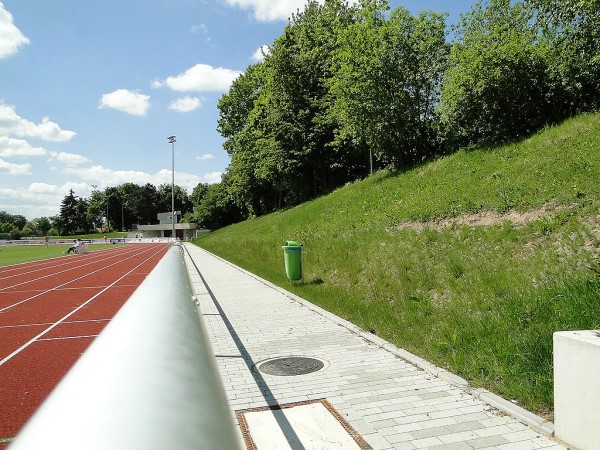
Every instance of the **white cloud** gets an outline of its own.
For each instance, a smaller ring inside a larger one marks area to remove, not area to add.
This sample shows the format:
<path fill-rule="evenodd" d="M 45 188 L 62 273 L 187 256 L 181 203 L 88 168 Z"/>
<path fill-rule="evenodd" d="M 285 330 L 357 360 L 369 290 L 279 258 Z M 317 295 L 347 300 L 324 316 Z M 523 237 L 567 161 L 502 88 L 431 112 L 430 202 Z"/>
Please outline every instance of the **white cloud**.
<path fill-rule="evenodd" d="M 179 172 L 175 171 L 175 184 L 180 186 L 187 190 L 190 193 L 201 181 L 200 177 L 196 175 L 183 172 Z M 154 176 L 154 180 L 153 184 L 157 185 L 164 184 L 171 184 L 172 176 L 172 172 L 167 169 L 162 169 Z"/>
<path fill-rule="evenodd" d="M 37 138 L 48 141 L 63 142 L 72 139 L 76 134 L 75 132 L 61 129 L 59 125 L 49 120 L 49 117 L 43 117 L 41 123 L 36 124 L 19 116 L 15 110 L 15 106 L 7 105 L 0 103 L 0 136 L 13 136 Z"/>
<path fill-rule="evenodd" d="M 242 72 L 220 67 L 216 68 L 205 64 L 197 64 L 184 72 L 176 76 L 171 76 L 163 81 L 155 80 L 152 84 L 153 88 L 167 87 L 175 91 L 182 92 L 226 92 L 234 80 L 240 76 Z"/>
<path fill-rule="evenodd" d="M 5 9 L 4 5 L 0 2 L 0 59 L 9 57 L 18 52 L 20 46 L 27 44 L 31 41 L 13 24 L 13 16 Z"/>
<path fill-rule="evenodd" d="M 253 11 L 253 16 L 256 20 L 264 22 L 273 21 L 285 21 L 298 11 L 304 11 L 308 0 L 223 0 L 227 5 Z M 354 4 L 359 0 L 351 0 L 347 3 Z M 325 0 L 317 0 L 318 4 L 323 4 Z"/>
<path fill-rule="evenodd" d="M 303 11 L 306 4 L 306 0 L 280 0 L 276 1 L 268 0 L 225 0 L 225 4 L 243 9 L 248 9 L 253 11 L 253 17 L 259 21 L 273 21 L 286 20 L 294 13 L 298 10 Z M 323 4 L 323 0 L 318 2 Z"/>
<path fill-rule="evenodd" d="M 208 173 L 203 175 L 202 177 L 202 181 L 209 184 L 213 184 L 220 183 L 222 179 L 222 175 L 224 175 L 220 172 L 211 172 L 213 173 Z"/>
<path fill-rule="evenodd" d="M 27 191 L 32 194 L 56 194 L 58 191 L 58 186 L 45 183 L 36 183 L 31 183 Z"/>
<path fill-rule="evenodd" d="M 203 160 L 208 160 L 215 159 L 215 156 L 211 154 L 201 154 L 203 155 L 196 156 L 195 159 L 205 161 Z"/>
<path fill-rule="evenodd" d="M 7 162 L 0 158 L 0 173 L 4 173 L 12 176 L 27 175 L 31 174 L 31 164 L 27 163 L 23 164 L 15 164 Z"/>
<path fill-rule="evenodd" d="M 39 156 L 47 154 L 47 150 L 43 148 L 31 146 L 27 141 L 23 140 L 0 136 L 0 157 L 20 157 Z"/>
<path fill-rule="evenodd" d="M 201 106 L 201 102 L 199 98 L 187 96 L 185 96 L 174 101 L 168 106 L 168 110 L 169 109 L 175 110 L 179 112 L 189 112 L 193 111 L 197 109 Z"/>
<path fill-rule="evenodd" d="M 49 152 L 50 156 L 49 161 L 57 161 L 62 163 L 68 166 L 76 166 L 91 161 L 87 157 L 78 154 L 63 152 L 56 152 L 53 151 Z"/>
<path fill-rule="evenodd" d="M 265 56 L 266 55 L 270 54 L 270 46 L 266 44 L 264 44 L 255 51 L 251 57 L 252 60 L 256 62 L 263 61 Z"/>
<path fill-rule="evenodd" d="M 125 112 L 132 115 L 139 116 L 146 116 L 150 107 L 150 96 L 138 92 L 125 89 L 119 89 L 109 93 L 103 94 L 98 109 L 110 108 Z"/>
<path fill-rule="evenodd" d="M 18 188 L 0 188 L 0 196 L 3 200 L 2 210 L 5 210 L 10 213 L 23 215 L 30 220 L 36 217 L 49 216 L 58 214 L 59 206 L 54 205 L 60 205 L 61 199 L 58 199 L 58 202 L 53 201 L 47 202 L 47 196 L 40 197 L 39 195 L 30 195 L 26 189 Z"/>

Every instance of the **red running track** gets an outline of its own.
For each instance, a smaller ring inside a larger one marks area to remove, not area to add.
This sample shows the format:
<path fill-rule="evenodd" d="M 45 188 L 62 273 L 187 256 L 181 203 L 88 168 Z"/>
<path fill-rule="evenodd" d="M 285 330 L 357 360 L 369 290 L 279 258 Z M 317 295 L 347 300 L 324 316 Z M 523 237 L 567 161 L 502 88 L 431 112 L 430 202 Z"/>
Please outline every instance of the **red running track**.
<path fill-rule="evenodd" d="M 0 267 L 0 449 L 4 449 L 32 414 L 55 386 L 168 250 L 169 244 L 133 244 L 102 251 L 4 267 Z"/>

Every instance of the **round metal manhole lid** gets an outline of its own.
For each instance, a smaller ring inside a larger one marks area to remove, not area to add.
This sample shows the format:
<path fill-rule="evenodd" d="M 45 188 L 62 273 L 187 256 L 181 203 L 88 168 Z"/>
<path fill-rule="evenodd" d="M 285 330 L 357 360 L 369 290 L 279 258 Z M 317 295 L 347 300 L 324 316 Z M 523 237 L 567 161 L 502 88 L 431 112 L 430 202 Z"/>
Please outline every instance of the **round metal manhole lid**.
<path fill-rule="evenodd" d="M 302 375 L 318 371 L 324 367 L 324 363 L 318 359 L 307 357 L 282 357 L 266 361 L 257 366 L 259 371 L 270 375 L 283 376 L 291 376 Z"/>

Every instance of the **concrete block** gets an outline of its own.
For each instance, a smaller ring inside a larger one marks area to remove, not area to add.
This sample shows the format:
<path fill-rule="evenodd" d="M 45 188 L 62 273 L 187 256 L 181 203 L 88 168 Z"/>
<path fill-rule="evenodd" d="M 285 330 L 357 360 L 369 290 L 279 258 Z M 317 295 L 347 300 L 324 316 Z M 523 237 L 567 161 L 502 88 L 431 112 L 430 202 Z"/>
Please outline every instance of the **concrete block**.
<path fill-rule="evenodd" d="M 555 413 L 555 434 L 557 438 L 582 450 L 591 449 L 597 449 L 600 442 L 600 332 L 585 330 L 581 331 L 555 332 L 553 336 L 554 356 L 554 391 Z"/>

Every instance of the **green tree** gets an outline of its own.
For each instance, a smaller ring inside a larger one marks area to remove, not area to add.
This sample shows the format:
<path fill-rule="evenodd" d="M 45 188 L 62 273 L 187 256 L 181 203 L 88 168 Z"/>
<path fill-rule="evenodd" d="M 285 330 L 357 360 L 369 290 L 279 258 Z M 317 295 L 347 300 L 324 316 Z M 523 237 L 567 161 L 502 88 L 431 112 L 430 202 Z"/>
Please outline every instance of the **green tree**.
<path fill-rule="evenodd" d="M 50 232 L 55 231 L 52 234 L 60 236 L 63 234 L 64 226 L 64 222 L 63 218 L 59 215 L 57 215 L 49 218 L 52 227 L 51 228 Z"/>
<path fill-rule="evenodd" d="M 49 217 L 39 217 L 41 218 L 36 218 L 31 221 L 31 227 L 38 235 L 43 236 L 47 235 L 51 227 L 51 223 Z"/>
<path fill-rule="evenodd" d="M 88 219 L 87 213 L 88 209 L 88 200 L 84 198 L 77 198 L 76 206 L 77 216 L 77 231 L 85 233 L 89 232 L 93 225 Z"/>
<path fill-rule="evenodd" d="M 450 135 L 456 139 L 458 144 L 472 144 L 482 142 L 501 142 L 528 135 L 546 124 L 548 115 L 546 64 L 536 46 L 537 32 L 530 26 L 533 14 L 521 3 L 512 3 L 508 0 L 489 0 L 475 5 L 470 12 L 462 16 L 456 31 L 457 35 L 449 56 L 449 67 L 445 77 L 440 111 Z"/>
<path fill-rule="evenodd" d="M 121 199 L 121 193 L 118 186 L 116 187 L 107 187 L 103 193 L 103 211 L 105 215 L 107 231 L 120 229 L 124 223 L 124 212 L 123 203 Z"/>
<path fill-rule="evenodd" d="M 2 230 L 1 232 L 11 232 L 12 229 L 15 228 L 19 230 L 23 229 L 27 223 L 27 219 L 21 215 L 14 215 L 9 213 L 5 211 L 0 211 L 0 224 L 6 224 L 5 227 L 6 231 Z"/>
<path fill-rule="evenodd" d="M 89 223 L 95 228 L 99 228 L 103 225 L 105 212 L 104 203 L 104 195 L 101 191 L 93 190 L 91 195 L 89 199 L 86 214 L 86 218 Z"/>
<path fill-rule="evenodd" d="M 193 207 L 199 205 L 202 199 L 206 193 L 210 185 L 206 183 L 199 183 L 193 190 L 192 194 L 190 196 L 190 200 L 192 204 Z"/>
<path fill-rule="evenodd" d="M 174 194 L 175 211 L 181 211 L 182 215 L 192 211 L 193 209 L 189 196 L 185 189 L 177 185 L 172 188 L 171 184 L 165 184 L 158 185 L 157 192 L 157 204 L 158 212 L 167 212 L 172 210 L 172 191 Z M 153 219 L 156 220 L 156 214 Z"/>
<path fill-rule="evenodd" d="M 240 209 L 236 205 L 230 195 L 228 194 L 226 186 L 222 182 L 217 184 L 213 184 L 209 186 L 199 205 L 195 208 L 194 221 L 200 226 L 212 230 L 238 222 L 243 219 Z"/>
<path fill-rule="evenodd" d="M 600 0 L 580 0 L 576 1 L 558 0 L 525 0 L 537 17 L 536 24 L 540 31 L 540 45 L 548 68 L 549 82 L 548 90 L 554 122 L 579 113 L 600 108 Z"/>
<path fill-rule="evenodd" d="M 363 3 L 360 21 L 347 27 L 340 35 L 341 44 L 335 53 L 336 72 L 331 81 L 331 89 L 337 101 L 334 109 L 342 125 L 338 135 L 363 140 L 381 162 L 398 166 L 407 166 L 438 150 L 436 106 L 439 100 L 441 81 L 445 66 L 447 47 L 445 40 L 445 18 L 443 14 L 424 13 L 415 19 L 403 6 L 395 9 L 386 21 L 387 1 L 372 1 Z"/>
<path fill-rule="evenodd" d="M 248 215 L 259 215 L 264 211 L 260 206 L 264 201 L 269 187 L 259 181 L 258 166 L 260 159 L 259 155 L 265 141 L 273 141 L 271 127 L 268 126 L 268 114 L 266 110 L 264 98 L 269 95 L 266 82 L 266 65 L 259 63 L 248 67 L 245 73 L 234 81 L 228 93 L 222 96 L 218 105 L 220 116 L 218 123 L 218 130 L 225 139 L 223 146 L 231 158 L 228 173 L 229 179 L 228 190 L 235 204 Z M 263 179 L 265 174 L 261 172 Z"/>
<path fill-rule="evenodd" d="M 144 223 L 147 212 L 146 204 L 144 196 L 144 188 L 141 186 L 131 182 L 122 184 L 117 187 L 117 194 L 116 198 L 121 216 L 119 221 L 121 229 L 130 229 L 134 223 Z"/>
<path fill-rule="evenodd" d="M 67 235 L 76 233 L 81 222 L 79 215 L 80 213 L 78 206 L 78 197 L 75 196 L 74 191 L 70 188 L 69 194 L 64 197 L 61 203 L 60 212 L 60 216 L 62 220 L 62 232 Z"/>
<path fill-rule="evenodd" d="M 361 161 L 356 144 L 353 140 L 335 139 L 335 132 L 339 125 L 336 115 L 332 113 L 332 106 L 336 100 L 330 93 L 329 80 L 333 75 L 333 55 L 338 45 L 338 37 L 341 31 L 357 20 L 358 8 L 340 0 L 326 0 L 323 5 L 311 0 L 307 4 L 304 10 L 292 16 L 282 35 L 275 41 L 270 55 L 265 58 L 268 74 L 265 101 L 266 122 L 273 133 L 262 148 L 267 149 L 270 162 L 267 167 L 277 168 L 284 164 L 282 175 L 285 181 L 285 203 L 295 204 L 328 192 L 341 184 L 365 175 L 368 166 L 364 157 L 362 166 L 355 161 Z"/>

